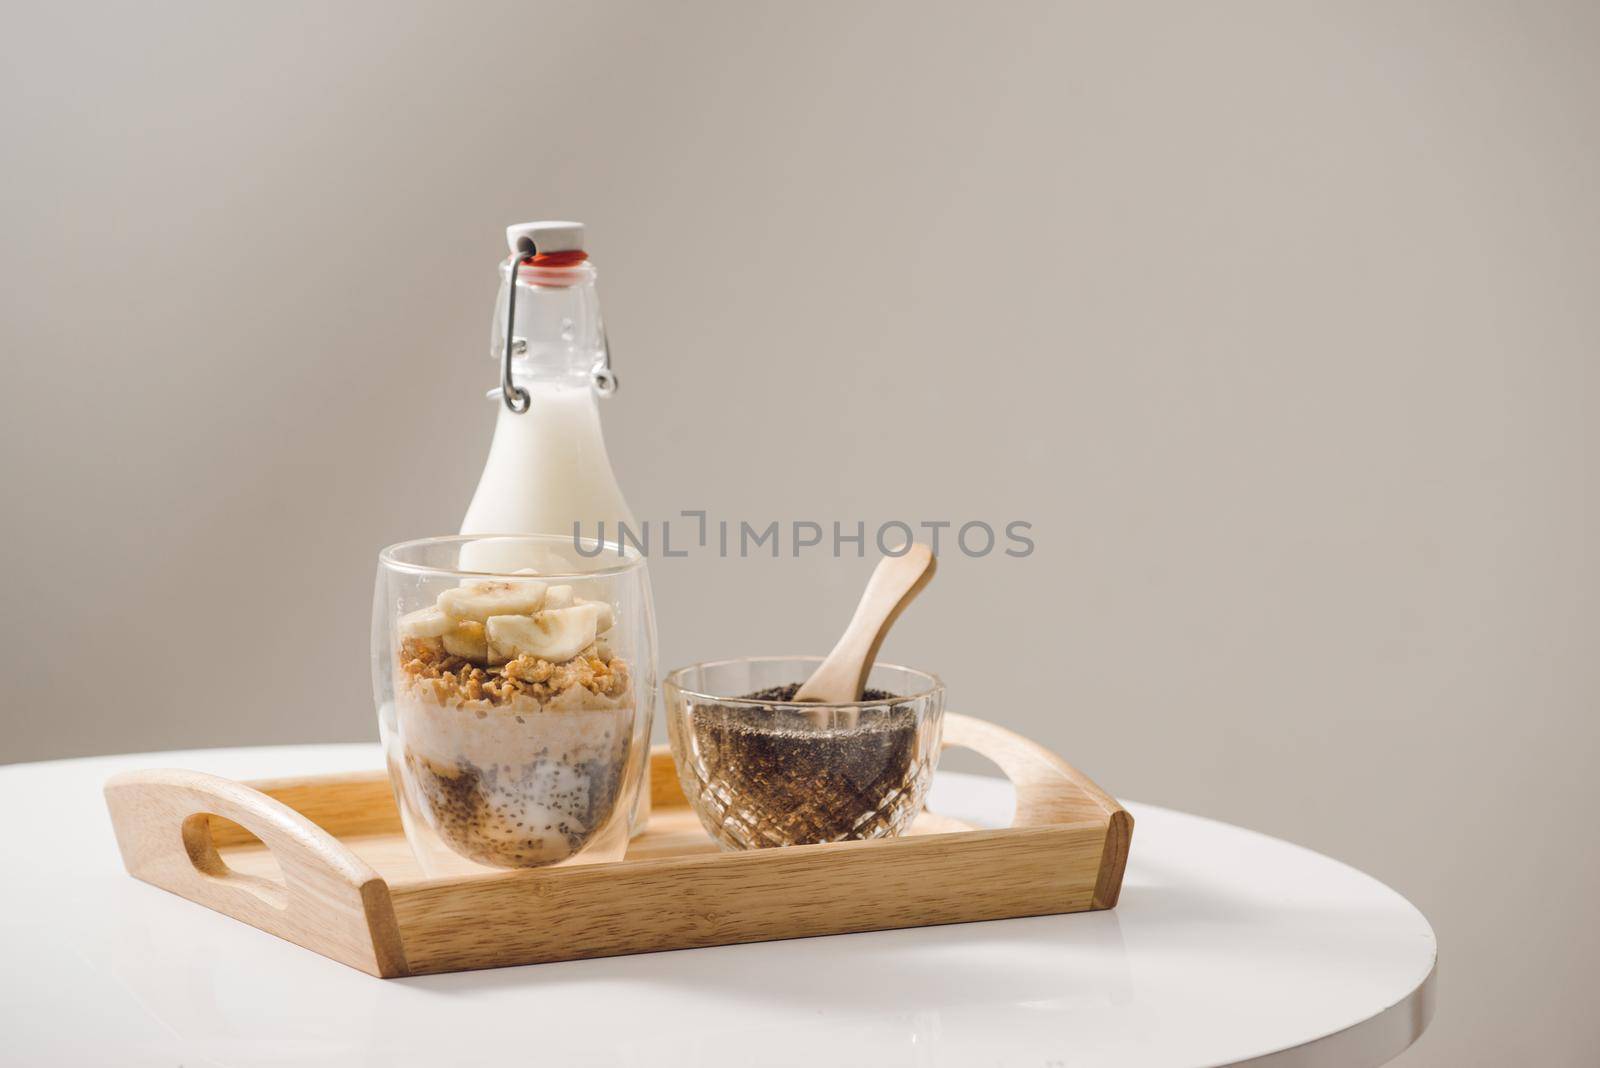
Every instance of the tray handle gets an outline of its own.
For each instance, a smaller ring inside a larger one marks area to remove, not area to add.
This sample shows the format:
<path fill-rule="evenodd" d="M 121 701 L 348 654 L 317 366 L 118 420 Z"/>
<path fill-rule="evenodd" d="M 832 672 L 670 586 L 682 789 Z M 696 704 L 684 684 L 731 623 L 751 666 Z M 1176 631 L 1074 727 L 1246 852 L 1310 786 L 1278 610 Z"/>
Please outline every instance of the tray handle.
<path fill-rule="evenodd" d="M 943 747 L 968 748 L 996 764 L 1013 784 L 1017 795 L 1013 827 L 1044 826 L 1107 818 L 1117 813 L 1126 814 L 1119 804 L 1082 773 L 1048 749 L 1024 737 L 989 722 L 956 713 L 947 713 L 944 718 Z"/>
<path fill-rule="evenodd" d="M 1119 803 L 1082 773 L 1048 749 L 1020 735 L 983 720 L 948 712 L 943 723 L 943 746 L 967 748 L 994 762 L 1013 784 L 1017 798 L 1012 827 L 1037 827 L 1093 821 L 1105 824 L 1106 831 L 1092 907 L 1110 908 L 1116 905 L 1131 841 L 1133 819 Z"/>
<path fill-rule="evenodd" d="M 166 769 L 123 773 L 108 780 L 104 793 L 126 869 L 135 877 L 377 976 L 406 975 L 405 959 L 387 885 L 375 871 L 329 833 L 283 803 L 241 783 L 200 772 Z M 283 881 L 235 871 L 221 858 L 213 838 L 212 815 L 232 821 L 260 839 L 282 871 Z"/>

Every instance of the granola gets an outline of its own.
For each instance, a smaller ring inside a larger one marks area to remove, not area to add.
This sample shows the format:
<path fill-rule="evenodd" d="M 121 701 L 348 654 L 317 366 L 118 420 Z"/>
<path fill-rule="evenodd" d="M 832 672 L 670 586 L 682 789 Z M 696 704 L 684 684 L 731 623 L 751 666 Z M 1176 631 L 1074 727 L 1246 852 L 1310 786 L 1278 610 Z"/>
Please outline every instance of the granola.
<path fill-rule="evenodd" d="M 436 639 L 405 638 L 400 654 L 402 674 L 411 690 L 442 705 L 468 706 L 475 710 L 532 702 L 541 707 L 576 686 L 601 699 L 617 699 L 627 692 L 630 682 L 628 663 L 599 643 L 589 646 L 572 659 L 557 664 L 527 653 L 498 665 L 480 664 L 448 652 Z"/>

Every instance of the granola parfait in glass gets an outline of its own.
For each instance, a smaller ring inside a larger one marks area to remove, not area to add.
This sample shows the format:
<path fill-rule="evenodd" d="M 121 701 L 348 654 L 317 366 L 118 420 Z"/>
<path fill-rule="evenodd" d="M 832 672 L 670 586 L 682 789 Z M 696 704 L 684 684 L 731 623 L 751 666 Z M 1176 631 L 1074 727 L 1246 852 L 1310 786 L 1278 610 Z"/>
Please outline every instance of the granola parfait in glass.
<path fill-rule="evenodd" d="M 373 635 L 375 692 L 386 759 L 408 841 L 427 875 L 621 859 L 627 843 L 628 821 L 645 770 L 655 691 L 655 650 L 645 563 L 638 553 L 554 536 L 461 536 L 402 543 L 380 553 Z"/>

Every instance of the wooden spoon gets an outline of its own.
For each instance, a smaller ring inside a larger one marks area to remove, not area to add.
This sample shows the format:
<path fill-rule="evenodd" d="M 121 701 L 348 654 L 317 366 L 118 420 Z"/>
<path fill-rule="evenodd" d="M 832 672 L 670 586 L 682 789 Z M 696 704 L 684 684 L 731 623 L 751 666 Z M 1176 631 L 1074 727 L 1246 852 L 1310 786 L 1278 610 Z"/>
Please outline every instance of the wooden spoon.
<path fill-rule="evenodd" d="M 866 680 L 885 637 L 900 614 L 931 580 L 936 570 L 936 559 L 928 546 L 914 543 L 903 555 L 885 557 L 874 570 L 849 625 L 829 655 L 797 692 L 792 701 L 850 704 L 861 700 Z"/>

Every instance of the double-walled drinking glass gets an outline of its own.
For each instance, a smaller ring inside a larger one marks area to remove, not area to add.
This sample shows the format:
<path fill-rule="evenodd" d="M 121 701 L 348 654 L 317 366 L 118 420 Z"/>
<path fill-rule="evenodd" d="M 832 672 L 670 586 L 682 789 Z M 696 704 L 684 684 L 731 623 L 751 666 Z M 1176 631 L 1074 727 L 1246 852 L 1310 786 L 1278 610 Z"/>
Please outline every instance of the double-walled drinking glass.
<path fill-rule="evenodd" d="M 822 663 L 819 657 L 738 658 L 698 664 L 672 671 L 663 682 L 668 730 L 681 788 L 708 833 L 727 849 L 749 849 L 895 836 L 906 830 L 920 811 L 939 758 L 945 689 L 936 675 L 880 662 L 869 671 L 864 699 L 846 704 L 796 703 L 788 698 Z"/>
<path fill-rule="evenodd" d="M 373 673 L 380 732 L 407 839 L 428 876 L 621 859 L 628 841 L 629 820 L 646 770 L 656 683 L 654 628 L 645 560 L 635 551 L 555 536 L 453 536 L 401 543 L 380 553 L 374 606 Z"/>

